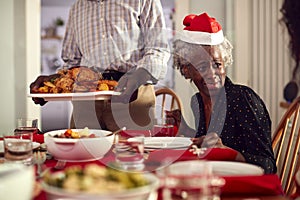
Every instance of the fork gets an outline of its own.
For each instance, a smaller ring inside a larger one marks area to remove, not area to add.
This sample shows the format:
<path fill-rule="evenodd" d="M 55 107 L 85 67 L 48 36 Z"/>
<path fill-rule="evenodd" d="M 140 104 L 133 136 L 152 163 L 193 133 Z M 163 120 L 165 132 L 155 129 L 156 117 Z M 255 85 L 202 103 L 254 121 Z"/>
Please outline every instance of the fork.
<path fill-rule="evenodd" d="M 46 154 L 45 152 L 37 151 L 38 152 L 34 152 L 33 156 L 34 160 L 34 162 L 37 166 L 37 177 L 41 177 L 42 171 L 42 166 L 46 159 Z"/>
<path fill-rule="evenodd" d="M 54 165 L 54 169 L 59 170 L 64 169 L 65 165 L 66 165 L 66 161 L 64 160 L 58 160 L 55 166 Z"/>
<path fill-rule="evenodd" d="M 194 154 L 195 154 L 199 157 L 202 155 L 204 155 L 207 149 L 207 148 L 202 147 L 204 148 L 199 148 L 195 145 L 192 145 L 190 150 L 189 151 L 193 153 Z"/>

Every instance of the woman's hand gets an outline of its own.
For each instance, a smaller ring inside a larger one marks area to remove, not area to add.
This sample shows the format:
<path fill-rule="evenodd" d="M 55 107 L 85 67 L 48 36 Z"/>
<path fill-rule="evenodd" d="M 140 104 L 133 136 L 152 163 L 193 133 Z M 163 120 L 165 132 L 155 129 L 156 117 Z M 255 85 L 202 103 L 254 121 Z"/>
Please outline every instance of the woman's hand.
<path fill-rule="evenodd" d="M 225 144 L 224 146 L 221 139 L 218 135 L 217 133 L 208 133 L 207 135 L 199 137 L 200 138 L 194 138 L 193 140 L 193 144 L 199 146 L 197 147 L 211 148 L 215 147 L 222 148 L 226 148 Z"/>
<path fill-rule="evenodd" d="M 199 137 L 200 138 L 194 138 L 193 141 L 193 145 L 197 145 L 197 147 L 202 148 L 226 148 L 231 149 L 233 148 L 228 147 L 223 144 L 221 139 L 218 135 L 217 133 L 208 133 L 207 135 Z M 236 156 L 235 159 L 236 161 L 245 162 L 245 159 L 243 155 L 239 152 L 233 149 L 236 152 Z"/>

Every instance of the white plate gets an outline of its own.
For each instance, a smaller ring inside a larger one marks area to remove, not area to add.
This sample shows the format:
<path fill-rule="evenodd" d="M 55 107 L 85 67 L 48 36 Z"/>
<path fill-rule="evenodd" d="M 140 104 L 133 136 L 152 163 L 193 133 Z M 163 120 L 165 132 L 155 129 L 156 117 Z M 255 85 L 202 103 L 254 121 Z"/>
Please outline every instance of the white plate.
<path fill-rule="evenodd" d="M 0 141 L 0 153 L 4 153 L 4 145 L 3 141 Z M 40 145 L 40 143 L 34 142 L 31 144 L 33 145 L 33 149 L 35 149 L 39 147 Z"/>
<path fill-rule="evenodd" d="M 190 138 L 180 137 L 145 137 L 144 144 L 145 142 L 145 149 L 171 149 L 184 148 L 189 147 L 192 143 L 192 142 Z"/>
<path fill-rule="evenodd" d="M 222 161 L 205 161 L 205 164 L 206 163 L 212 167 L 213 174 L 220 176 L 241 176 L 258 175 L 262 175 L 264 174 L 264 170 L 260 167 L 252 164 L 238 162 Z M 193 171 L 193 166 L 195 166 L 195 170 L 199 170 L 199 163 L 204 161 L 181 161 L 183 162 L 179 162 L 172 164 L 172 168 L 177 170 L 179 171 L 189 169 L 189 171 Z"/>
<path fill-rule="evenodd" d="M 45 101 L 65 101 L 84 100 L 110 100 L 112 95 L 117 95 L 121 94 L 119 92 L 111 91 L 98 91 L 94 92 L 90 92 L 74 93 L 55 93 L 57 94 L 49 93 L 32 93 L 28 94 L 28 97 L 31 97 L 44 98 Z"/>
<path fill-rule="evenodd" d="M 210 163 L 213 169 L 213 171 L 215 174 L 224 176 L 228 175 L 232 176 L 237 175 L 235 176 L 248 175 L 262 175 L 264 174 L 264 170 L 260 167 L 259 166 L 247 163 L 238 162 L 220 161 L 211 161 L 208 163 Z"/>

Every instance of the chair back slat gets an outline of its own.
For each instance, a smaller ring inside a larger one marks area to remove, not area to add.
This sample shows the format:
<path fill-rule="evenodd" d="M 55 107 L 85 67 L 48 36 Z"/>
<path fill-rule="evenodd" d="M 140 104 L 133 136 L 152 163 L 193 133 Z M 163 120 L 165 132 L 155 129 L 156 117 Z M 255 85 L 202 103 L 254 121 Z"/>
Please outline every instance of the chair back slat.
<path fill-rule="evenodd" d="M 167 88 L 163 87 L 165 88 L 160 88 L 155 91 L 156 99 L 156 107 L 160 108 L 159 109 L 159 113 L 156 113 L 156 117 L 158 118 L 159 117 L 163 118 L 165 109 L 166 110 L 171 111 L 171 110 L 178 109 L 182 112 L 183 112 L 183 108 L 181 100 L 173 90 L 169 88 Z"/>
<path fill-rule="evenodd" d="M 292 194 L 295 190 L 295 185 L 293 182 L 295 174 L 299 167 L 299 157 L 300 135 L 300 124 L 299 120 L 300 102 L 300 97 L 297 97 L 291 104 L 283 116 L 274 133 L 274 136 L 272 142 L 272 147 L 274 151 L 276 159 L 276 163 L 278 170 L 278 174 L 282 184 L 283 189 L 286 194 Z"/>
<path fill-rule="evenodd" d="M 163 117 L 164 109 L 165 109 L 166 99 L 166 94 L 162 94 L 162 103 L 161 110 L 162 116 L 160 117 Z"/>

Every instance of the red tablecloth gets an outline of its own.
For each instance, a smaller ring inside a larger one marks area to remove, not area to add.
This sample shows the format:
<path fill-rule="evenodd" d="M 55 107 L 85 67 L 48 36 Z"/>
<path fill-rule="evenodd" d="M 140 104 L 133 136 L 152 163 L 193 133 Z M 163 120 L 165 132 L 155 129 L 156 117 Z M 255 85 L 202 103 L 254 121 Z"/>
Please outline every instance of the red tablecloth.
<path fill-rule="evenodd" d="M 267 195 L 267 196 L 278 195 L 283 195 L 280 181 L 277 175 L 273 174 L 274 175 L 250 176 L 231 176 L 223 177 L 226 183 L 222 189 L 221 195 L 225 197 L 243 196 L 247 197 Z M 230 149 L 212 148 L 214 149 L 209 149 L 204 154 L 199 157 L 191 152 L 187 149 L 176 150 L 172 149 L 155 150 L 150 152 L 146 158 L 145 162 L 146 170 L 153 171 L 157 169 L 166 159 L 173 162 L 191 160 L 198 160 L 202 159 L 209 160 L 215 160 L 230 161 L 235 160 L 236 152 Z M 105 157 L 99 160 L 88 162 L 67 162 L 66 167 L 73 165 L 79 165 L 83 166 L 90 163 L 96 163 L 100 165 L 105 165 L 109 163 L 114 161 L 114 154 L 111 150 Z M 45 161 L 45 166 L 50 168 L 54 167 L 57 161 L 53 159 Z M 43 200 L 47 198 L 44 192 L 43 192 L 33 200 Z M 34 141 L 43 141 L 40 134 L 39 136 L 38 134 L 34 136 Z M 131 136 L 137 132 L 135 131 L 128 131 L 124 134 Z M 147 136 L 148 131 L 145 132 Z"/>
<path fill-rule="evenodd" d="M 251 176 L 229 176 L 223 177 L 225 180 L 225 184 L 222 191 L 221 195 L 225 197 L 232 196 L 244 196 L 246 197 L 266 195 L 283 195 L 280 181 L 277 175 L 273 175 Z M 198 160 L 198 157 L 187 150 L 173 150 L 169 149 L 167 150 L 157 150 L 150 153 L 148 158 L 145 161 L 148 170 L 155 170 L 162 162 L 164 158 L 172 159 L 176 162 L 177 161 L 192 160 Z M 66 166 L 79 165 L 83 166 L 90 163 L 96 163 L 100 165 L 104 165 L 114 161 L 114 153 L 110 151 L 105 157 L 99 160 L 88 162 L 67 162 Z M 46 167 L 54 167 L 57 161 L 53 159 L 45 161 Z M 44 192 L 43 192 L 33 200 L 43 200 L 47 198 Z M 218 149 L 216 152 L 220 153 Z"/>

